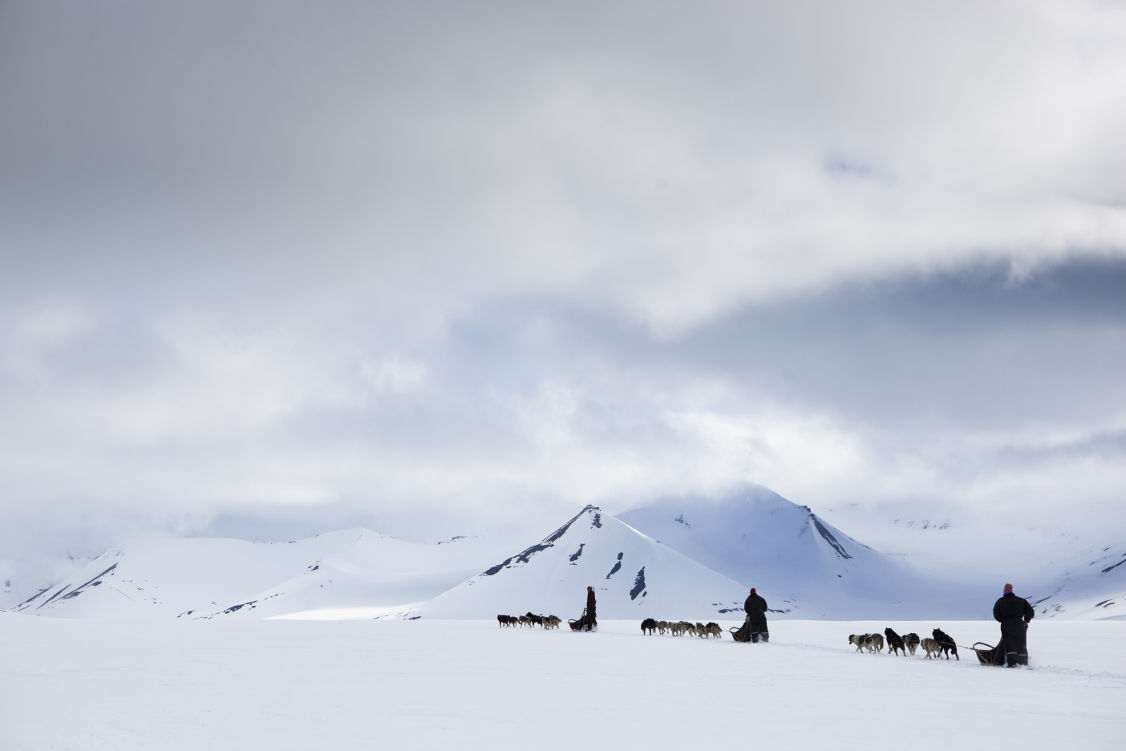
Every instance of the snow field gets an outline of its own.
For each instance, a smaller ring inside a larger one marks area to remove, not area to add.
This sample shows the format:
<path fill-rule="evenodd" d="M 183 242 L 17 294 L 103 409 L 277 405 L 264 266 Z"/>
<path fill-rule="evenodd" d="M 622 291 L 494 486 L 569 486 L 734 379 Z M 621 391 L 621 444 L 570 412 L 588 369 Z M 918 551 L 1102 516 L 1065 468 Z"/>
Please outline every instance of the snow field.
<path fill-rule="evenodd" d="M 638 621 L 603 621 L 597 634 L 498 628 L 495 621 L 307 621 L 155 622 L 55 619 L 0 613 L 4 679 L 0 685 L 0 747 L 6 751 L 260 749 L 492 748 L 525 745 L 539 749 L 710 748 L 765 744 L 773 748 L 937 749 L 993 747 L 1119 749 L 1126 743 L 1126 624 L 1119 622 L 1033 622 L 1029 640 L 1032 669 L 984 668 L 970 652 L 959 662 L 854 653 L 847 635 L 891 627 L 926 635 L 937 624 L 962 644 L 996 640 L 997 626 L 990 622 L 877 622 L 773 621 L 770 645 L 641 634 Z"/>

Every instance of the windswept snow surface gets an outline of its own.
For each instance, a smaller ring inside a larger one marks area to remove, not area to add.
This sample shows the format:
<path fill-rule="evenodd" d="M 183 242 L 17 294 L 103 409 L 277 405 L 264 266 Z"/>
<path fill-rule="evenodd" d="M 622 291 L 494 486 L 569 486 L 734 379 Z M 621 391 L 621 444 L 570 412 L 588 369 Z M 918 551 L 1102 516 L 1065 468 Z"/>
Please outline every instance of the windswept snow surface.
<path fill-rule="evenodd" d="M 959 662 L 856 653 L 846 642 L 849 633 L 893 628 L 925 634 L 939 624 L 961 644 L 996 640 L 997 624 L 985 622 L 880 622 L 772 621 L 770 644 L 756 645 L 688 637 L 642 636 L 637 621 L 603 621 L 597 633 L 498 628 L 495 621 L 418 620 L 310 621 L 273 620 L 115 621 L 47 618 L 0 612 L 0 648 L 4 654 L 0 692 L 0 747 L 6 751 L 262 749 L 280 750 L 405 748 L 416 749 L 735 748 L 748 743 L 775 749 L 968 749 L 989 748 L 1110 750 L 1126 747 L 1126 622 L 1034 621 L 1030 633 L 1031 669 L 982 668 L 970 653 Z"/>

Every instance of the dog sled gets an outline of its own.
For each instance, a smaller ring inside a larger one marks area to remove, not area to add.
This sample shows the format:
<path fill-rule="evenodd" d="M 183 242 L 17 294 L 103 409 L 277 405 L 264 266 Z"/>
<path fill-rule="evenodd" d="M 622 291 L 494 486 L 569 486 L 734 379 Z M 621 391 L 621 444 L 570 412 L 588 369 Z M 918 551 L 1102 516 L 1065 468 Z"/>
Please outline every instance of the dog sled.
<path fill-rule="evenodd" d="M 741 627 L 735 628 L 730 628 L 729 631 L 736 642 L 749 642 L 751 638 L 751 634 L 750 630 L 749 621 L 745 621 Z"/>
<path fill-rule="evenodd" d="M 982 642 L 975 642 L 972 648 L 982 666 L 1005 666 L 1006 660 L 1003 639 L 995 646 Z"/>
<path fill-rule="evenodd" d="M 568 622 L 572 631 L 593 631 L 597 629 L 597 622 L 596 617 L 592 614 L 588 615 L 587 610 L 585 609 L 579 619 L 569 619 Z"/>
<path fill-rule="evenodd" d="M 760 640 L 764 642 L 768 641 L 768 632 L 764 630 L 760 632 L 753 632 L 751 626 L 751 619 L 749 615 L 745 620 L 742 626 L 735 628 L 730 628 L 729 631 L 736 642 L 747 642 L 758 643 Z"/>

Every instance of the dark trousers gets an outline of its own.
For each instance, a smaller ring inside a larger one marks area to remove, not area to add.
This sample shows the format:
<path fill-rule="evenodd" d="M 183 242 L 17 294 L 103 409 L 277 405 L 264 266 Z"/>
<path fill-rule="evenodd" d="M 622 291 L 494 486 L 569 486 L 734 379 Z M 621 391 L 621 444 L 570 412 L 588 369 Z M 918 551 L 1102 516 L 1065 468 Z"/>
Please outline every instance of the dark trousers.
<path fill-rule="evenodd" d="M 757 643 L 760 639 L 765 642 L 768 641 L 769 637 L 766 618 L 764 614 L 756 614 L 747 615 L 750 629 L 750 637 L 751 641 Z"/>
<path fill-rule="evenodd" d="M 1001 623 L 1001 630 L 1005 651 L 1006 664 L 1010 667 L 1028 664 L 1027 643 L 1027 626 L 1021 619 L 1010 619 Z"/>

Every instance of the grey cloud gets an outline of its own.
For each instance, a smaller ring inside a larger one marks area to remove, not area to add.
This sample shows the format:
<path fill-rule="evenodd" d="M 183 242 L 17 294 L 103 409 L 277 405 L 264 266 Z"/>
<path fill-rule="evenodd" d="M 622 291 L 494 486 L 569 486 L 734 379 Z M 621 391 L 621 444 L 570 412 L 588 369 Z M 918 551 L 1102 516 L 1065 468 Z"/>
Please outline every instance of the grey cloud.
<path fill-rule="evenodd" d="M 951 483 L 933 492 L 969 497 L 983 466 L 1019 472 L 1028 440 L 1049 431 L 1052 462 L 1070 463 L 1050 488 L 1071 482 L 1079 459 L 1100 454 L 1117 463 L 1122 403 L 1126 175 L 1123 13 L 1107 4 L 726 4 L 572 4 L 156 3 L 9 4 L 0 9 L 0 435 L 0 502 L 7 511 L 28 502 L 120 517 L 134 510 L 198 520 L 277 505 L 346 520 L 411 504 L 462 515 L 504 502 L 612 500 L 756 478 L 754 471 L 804 466 L 792 437 L 823 428 L 831 434 L 814 469 L 795 488 L 836 501 L 907 464 L 899 483 L 870 492 L 909 495 L 943 474 Z"/>
<path fill-rule="evenodd" d="M 1084 263 L 1053 269 L 1022 283 L 1011 280 L 1005 268 L 985 267 L 948 275 L 864 285 L 848 285 L 823 295 L 793 299 L 776 305 L 755 307 L 700 330 L 689 345 L 714 356 L 734 374 L 744 376 L 782 398 L 844 409 L 849 419 L 932 425 L 948 420 L 972 424 L 978 421 L 1093 420 L 1120 397 L 1112 373 L 1126 365 L 1121 329 L 1126 311 L 1126 280 L 1120 264 Z"/>
<path fill-rule="evenodd" d="M 1123 371 L 1121 264 L 1066 266 L 1017 283 L 996 266 L 942 278 L 905 279 L 886 284 L 845 286 L 818 297 L 750 307 L 724 320 L 669 340 L 617 313 L 539 297 L 494 299 L 426 336 L 365 332 L 363 314 L 263 331 L 229 322 L 218 328 L 141 327 L 127 319 L 111 319 L 44 346 L 50 389 L 35 389 L 35 371 L 1 367 L 6 417 L 2 491 L 6 514 L 41 503 L 61 516 L 74 540 L 85 519 L 104 532 L 139 521 L 201 531 L 245 528 L 247 518 L 282 519 L 287 531 L 324 523 L 390 525 L 386 531 L 423 537 L 464 532 L 511 516 L 510 505 L 526 506 L 534 518 L 558 516 L 579 500 L 624 505 L 650 494 L 686 492 L 765 478 L 755 472 L 804 467 L 805 477 L 770 476 L 770 484 L 813 506 L 905 496 L 958 505 L 988 496 L 995 513 L 1013 503 L 990 496 L 990 484 L 1027 478 L 1041 487 L 1026 516 L 1051 515 L 1051 499 L 1081 486 L 1074 508 L 1104 508 L 1121 493 L 1110 467 L 1122 464 L 1119 373 Z M 983 356 L 992 344 L 1035 342 L 1037 359 L 1070 364 L 1097 348 L 1101 367 L 1037 373 L 1024 362 Z M 819 476 L 820 452 L 842 438 L 861 447 L 852 467 Z M 752 431 L 712 435 L 684 430 L 670 414 L 716 416 Z M 779 414 L 796 419 L 799 431 L 836 430 L 827 445 L 812 431 L 795 445 L 771 443 Z M 879 488 L 870 472 L 893 473 L 905 462 L 917 465 L 920 479 L 942 483 Z M 1090 461 L 1104 465 L 1110 474 L 1092 475 Z"/>
<path fill-rule="evenodd" d="M 1121 59 L 1099 30 L 1121 19 L 1098 6 L 1075 6 L 1061 27 L 1051 13 L 967 5 L 911 11 L 878 3 L 849 6 L 677 6 L 580 4 L 561 9 L 504 4 L 431 6 L 195 4 L 184 7 L 122 5 L 8 9 L 0 91 L 9 105 L 1 141 L 8 248 L 24 248 L 12 278 L 42 282 L 70 271 L 99 279 L 109 293 L 134 295 L 153 287 L 212 300 L 247 295 L 273 300 L 345 286 L 349 294 L 389 294 L 404 281 L 431 301 L 535 289 L 605 299 L 659 327 L 675 330 L 756 299 L 835 283 L 839 278 L 900 273 L 926 263 L 962 263 L 981 250 L 1031 259 L 1097 245 L 1121 252 L 1124 232 L 1105 166 L 1122 160 L 1115 138 L 1072 140 L 1075 133 L 1116 132 L 1114 79 L 1084 72 L 1056 36 L 1081 42 L 1110 71 Z M 860 164 L 883 180 L 823 171 L 824 163 Z M 1050 97 L 1056 131 L 1040 124 Z"/>

